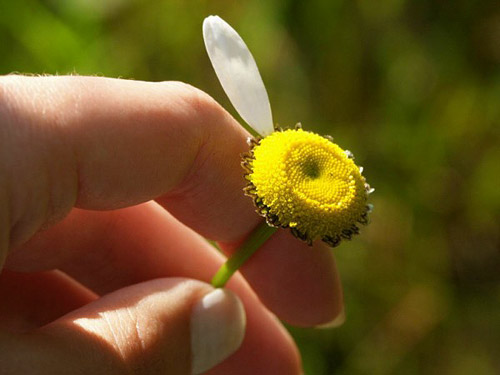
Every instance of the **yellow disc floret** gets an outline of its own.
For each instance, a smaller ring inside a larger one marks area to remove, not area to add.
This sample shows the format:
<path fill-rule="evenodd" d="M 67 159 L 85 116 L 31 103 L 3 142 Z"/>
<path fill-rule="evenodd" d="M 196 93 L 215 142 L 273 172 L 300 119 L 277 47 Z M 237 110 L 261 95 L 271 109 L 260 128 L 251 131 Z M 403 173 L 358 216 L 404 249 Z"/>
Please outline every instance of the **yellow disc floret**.
<path fill-rule="evenodd" d="M 270 224 L 285 227 L 290 227 L 296 236 L 310 243 L 317 239 L 322 239 L 333 246 L 337 245 L 341 238 L 350 238 L 352 234 L 358 233 L 357 223 L 366 223 L 367 207 L 367 186 L 358 166 L 354 163 L 349 153 L 343 150 L 333 142 L 319 135 L 299 129 L 275 132 L 256 143 L 246 161 L 249 185 L 247 192 L 253 196 L 260 213 L 265 216 Z"/>

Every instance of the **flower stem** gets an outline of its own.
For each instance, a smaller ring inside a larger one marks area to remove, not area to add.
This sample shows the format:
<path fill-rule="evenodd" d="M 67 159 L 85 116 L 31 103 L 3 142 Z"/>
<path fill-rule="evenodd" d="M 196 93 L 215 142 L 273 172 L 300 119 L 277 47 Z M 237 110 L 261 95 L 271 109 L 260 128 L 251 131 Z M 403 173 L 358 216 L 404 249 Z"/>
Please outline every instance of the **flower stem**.
<path fill-rule="evenodd" d="M 259 225 L 249 237 L 241 246 L 219 269 L 210 283 L 215 287 L 220 288 L 224 287 L 230 278 L 241 266 L 247 260 L 255 253 L 255 251 L 261 247 L 277 229 L 277 228 L 269 226 L 265 221 Z"/>

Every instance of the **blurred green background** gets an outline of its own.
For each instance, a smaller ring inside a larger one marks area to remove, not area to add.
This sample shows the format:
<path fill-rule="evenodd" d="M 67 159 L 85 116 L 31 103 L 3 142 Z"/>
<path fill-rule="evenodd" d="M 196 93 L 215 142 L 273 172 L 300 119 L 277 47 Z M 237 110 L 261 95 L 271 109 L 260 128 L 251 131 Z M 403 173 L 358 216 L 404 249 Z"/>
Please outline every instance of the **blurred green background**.
<path fill-rule="evenodd" d="M 216 79 L 204 49 L 201 33 L 202 18 L 210 14 L 219 14 L 239 31 L 255 55 L 270 95 L 275 121 L 284 126 L 301 121 L 305 128 L 333 135 L 341 147 L 352 150 L 375 191 L 372 222 L 358 238 L 335 249 L 344 284 L 347 322 L 334 330 L 290 329 L 300 348 L 307 374 L 500 374 L 500 3 L 495 0 L 350 0 L 185 1 L 177 0 L 13 0 L 0 3 L 0 73 L 89 74 L 145 80 L 182 80 L 204 89 L 235 114 Z"/>

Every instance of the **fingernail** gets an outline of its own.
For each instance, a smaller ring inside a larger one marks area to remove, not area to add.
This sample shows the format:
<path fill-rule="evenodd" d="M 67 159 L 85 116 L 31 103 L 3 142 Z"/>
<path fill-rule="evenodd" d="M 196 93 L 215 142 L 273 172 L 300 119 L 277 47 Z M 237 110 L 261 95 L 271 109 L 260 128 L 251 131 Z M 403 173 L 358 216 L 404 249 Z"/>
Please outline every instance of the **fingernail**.
<path fill-rule="evenodd" d="M 335 328 L 341 326 L 345 321 L 346 319 L 345 310 L 343 306 L 342 309 L 338 315 L 331 321 L 317 326 L 314 328 L 324 329 Z"/>
<path fill-rule="evenodd" d="M 243 341 L 245 331 L 246 321 L 244 308 L 241 302 L 235 294 L 225 289 L 216 289 L 203 297 L 193 308 L 191 318 L 191 347 L 192 353 L 191 362 L 192 374 L 201 374 L 224 360 L 237 350 Z"/>

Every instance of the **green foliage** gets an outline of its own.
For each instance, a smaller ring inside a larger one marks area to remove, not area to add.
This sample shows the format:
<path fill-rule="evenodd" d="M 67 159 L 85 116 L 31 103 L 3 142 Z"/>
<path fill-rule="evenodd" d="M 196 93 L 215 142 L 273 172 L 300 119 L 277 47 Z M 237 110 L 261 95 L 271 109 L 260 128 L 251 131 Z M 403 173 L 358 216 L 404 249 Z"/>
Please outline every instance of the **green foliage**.
<path fill-rule="evenodd" d="M 332 135 L 341 147 L 352 150 L 374 188 L 372 224 L 359 237 L 335 250 L 345 289 L 347 323 L 335 330 L 307 330 L 290 328 L 301 349 L 308 375 L 345 374 L 499 374 L 498 347 L 500 340 L 500 74 L 500 9 L 497 1 L 369 0 L 278 0 L 258 1 L 130 0 L 17 0 L 1 2 L 0 9 L 0 73 L 87 74 L 148 80 L 182 80 L 204 89 L 234 113 L 217 81 L 204 50 L 201 34 L 201 22 L 208 14 L 219 14 L 239 31 L 253 51 L 270 94 L 275 120 L 284 127 L 301 121 L 306 128 Z"/>

